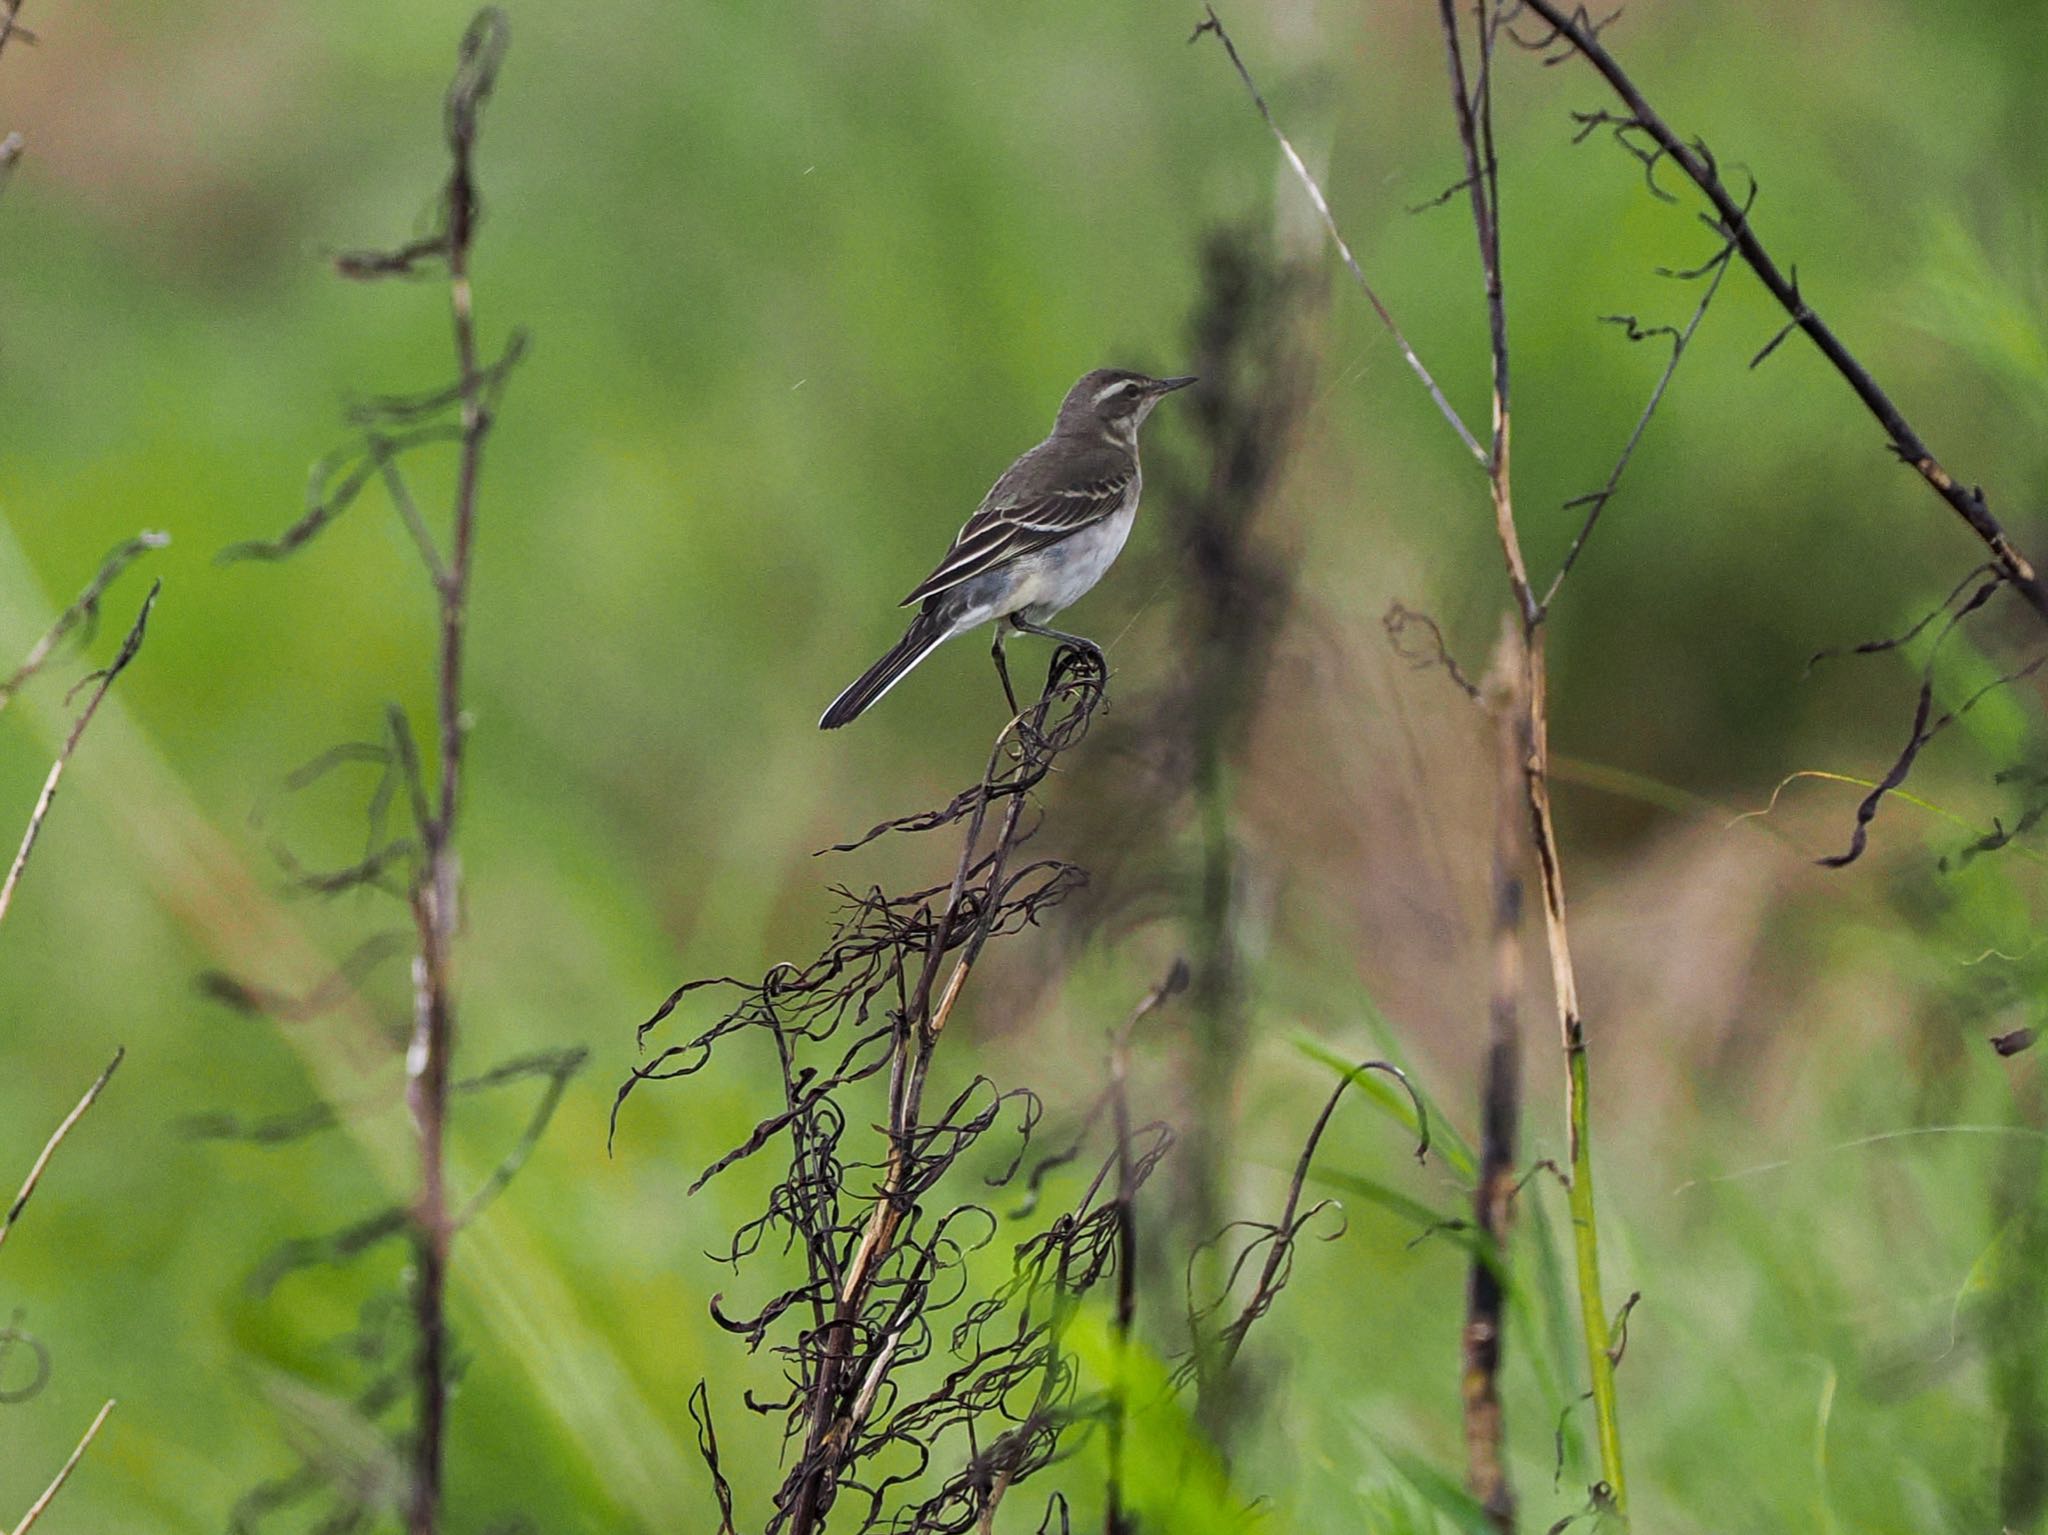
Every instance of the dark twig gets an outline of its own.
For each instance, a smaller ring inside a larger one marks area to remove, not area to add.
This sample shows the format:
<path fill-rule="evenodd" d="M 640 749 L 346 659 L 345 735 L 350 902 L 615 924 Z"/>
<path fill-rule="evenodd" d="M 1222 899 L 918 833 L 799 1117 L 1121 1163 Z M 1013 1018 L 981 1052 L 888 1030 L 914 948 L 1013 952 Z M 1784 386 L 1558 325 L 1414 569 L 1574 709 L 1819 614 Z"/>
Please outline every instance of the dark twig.
<path fill-rule="evenodd" d="M 49 1138 L 30 1170 L 18 1192 L 0 1219 L 0 1246 L 4 1244 L 37 1187 L 48 1164 L 58 1148 L 84 1114 L 91 1108 L 125 1058 L 125 1049 L 120 1049 Z"/>
<path fill-rule="evenodd" d="M 1230 1269 L 1233 1280 L 1253 1255 L 1263 1249 L 1265 1256 L 1248 1298 L 1236 1316 L 1217 1334 L 1212 1347 L 1197 1347 L 1182 1375 L 1196 1373 L 1204 1390 L 1210 1388 L 1210 1379 L 1230 1371 L 1252 1327 L 1267 1313 L 1290 1279 L 1295 1249 L 1305 1226 L 1333 1202 L 1326 1199 L 1302 1211 L 1301 1202 L 1314 1155 L 1345 1091 L 1372 1071 L 1390 1076 L 1410 1097 L 1418 1127 L 1417 1161 L 1425 1159 L 1431 1142 L 1426 1104 L 1400 1068 L 1381 1060 L 1366 1060 L 1343 1074 L 1316 1119 L 1297 1159 L 1280 1215 L 1272 1222 L 1236 1222 L 1232 1229 L 1251 1232 Z M 1205 1319 L 1227 1300 L 1227 1292 L 1208 1305 L 1190 1308 L 1191 1331 L 1200 1337 Z"/>
<path fill-rule="evenodd" d="M 0 50 L 4 50 L 7 44 L 17 39 L 26 44 L 33 45 L 37 40 L 36 35 L 18 23 L 18 16 L 23 0 L 5 0 L 4 14 L 0 14 Z"/>
<path fill-rule="evenodd" d="M 402 931 L 391 931 L 373 935 L 343 960 L 339 967 L 304 993 L 290 993 L 217 971 L 203 972 L 197 984 L 206 996 L 244 1014 L 272 1017 L 290 1023 L 304 1023 L 320 1017 L 347 1002 L 358 986 L 379 966 L 410 948 L 410 936 Z"/>
<path fill-rule="evenodd" d="M 5 917 L 54 800 L 65 769 L 111 687 L 140 650 L 151 612 L 161 590 L 161 581 L 154 582 L 116 656 L 106 668 L 87 677 L 77 687 L 92 687 L 88 700 L 75 721 L 47 775 L 16 854 L 0 886 L 0 920 Z"/>
<path fill-rule="evenodd" d="M 721 1519 L 717 1535 L 734 1535 L 734 1502 L 731 1488 L 722 1470 L 716 1433 L 712 1420 L 706 1381 L 700 1380 L 688 1399 L 687 1409 L 698 1431 L 699 1451 L 712 1478 L 714 1493 L 719 1506 Z"/>
<path fill-rule="evenodd" d="M 1093 659 L 1063 648 L 1042 697 L 1002 731 L 977 787 L 938 810 L 885 823 L 884 830 L 956 829 L 961 847 L 947 883 L 904 893 L 842 891 L 849 908 L 824 951 L 807 965 L 779 964 L 754 984 L 723 979 L 677 988 L 643 1029 L 643 1038 L 694 998 L 725 992 L 738 999 L 694 1039 L 662 1049 L 621 1087 L 620 1102 L 645 1083 L 699 1073 L 727 1040 L 749 1034 L 773 1051 L 781 1103 L 704 1172 L 701 1182 L 777 1146 L 789 1160 L 762 1213 L 742 1226 L 721 1258 L 741 1265 L 775 1238 L 795 1249 L 798 1271 L 780 1291 L 739 1316 L 714 1297 L 713 1320 L 755 1348 L 777 1335 L 790 1386 L 778 1399 L 749 1404 L 784 1420 L 788 1462 L 766 1529 L 812 1535 L 850 1503 L 852 1526 L 960 1535 L 987 1525 L 1005 1490 L 1051 1462 L 1067 1428 L 1104 1417 L 1104 1409 L 1074 1402 L 1078 1369 L 1059 1343 L 1081 1294 L 1120 1267 L 1119 1208 L 1165 1151 L 1164 1127 L 1146 1127 L 1098 1172 L 1082 1205 L 1019 1246 L 1015 1277 L 997 1293 L 968 1302 L 965 1255 L 994 1236 L 995 1216 L 974 1202 L 935 1208 L 934 1192 L 969 1149 L 1013 1117 L 1023 1144 L 987 1182 L 1003 1185 L 1019 1172 L 1040 1109 L 1034 1096 L 975 1077 L 938 1105 L 925 1102 L 932 1061 L 987 942 L 1031 925 L 1081 883 L 1078 869 L 1021 855 L 1032 829 L 1027 793 L 1083 735 L 1102 698 L 1103 675 Z M 890 1494 L 920 1477 L 954 1434 L 967 1438 L 966 1462 L 910 1508 L 888 1513 Z M 881 1148 L 867 1161 L 849 1157 L 847 1127 L 870 1118 L 848 1100 L 865 1083 L 885 1094 Z M 935 1318 L 953 1303 L 966 1304 L 944 1369 L 918 1370 L 944 1349 Z M 698 1418 L 717 1492 L 721 1477 L 704 1415 Z"/>
<path fill-rule="evenodd" d="M 1516 1191 L 1521 1103 L 1521 1052 L 1517 1012 L 1524 978 L 1521 936 L 1528 829 L 1520 737 L 1525 716 L 1518 640 L 1511 627 L 1502 634 L 1489 680 L 1496 759 L 1491 941 L 1492 957 L 1487 1038 L 1481 1086 L 1481 1151 L 1473 1201 L 1476 1234 L 1468 1274 L 1461 1389 L 1467 1457 L 1467 1487 L 1497 1531 L 1513 1535 L 1517 1505 L 1508 1471 L 1507 1437 L 1500 1386 L 1505 1340 L 1507 1242 Z"/>
<path fill-rule="evenodd" d="M 1669 337 L 1671 344 L 1668 360 L 1604 484 L 1599 490 L 1566 503 L 1567 511 L 1584 505 L 1587 514 L 1542 598 L 1541 605 L 1546 613 L 1579 557 L 1626 470 L 1728 270 L 1734 253 L 1733 243 L 1727 243 L 1694 275 L 1710 274 L 1708 283 L 1688 322 L 1681 331 L 1666 326 L 1644 331 L 1631 317 L 1612 317 L 1614 322 L 1624 324 L 1632 343 L 1656 334 Z"/>
<path fill-rule="evenodd" d="M 1931 672 L 1924 674 L 1908 739 L 1886 776 L 1859 802 L 1848 848 L 1844 852 L 1817 860 L 1822 867 L 1842 868 L 1859 858 L 1867 846 L 1868 829 L 1884 799 L 1904 783 L 1922 750 L 1988 695 L 2035 674 L 2048 662 L 2048 652 L 2044 652 L 1973 691 L 1961 703 L 1937 716 L 1932 715 L 1933 687 Z"/>
<path fill-rule="evenodd" d="M 1043 698 L 1005 730 L 992 753 L 981 792 L 967 811 L 962 851 L 942 917 L 932 928 L 898 1033 L 897 1055 L 892 1069 L 889 1147 L 882 1185 L 858 1244 L 845 1262 L 808 1405 L 803 1459 L 786 1484 L 780 1507 L 788 1512 L 790 1535 L 812 1535 L 831 1506 L 849 1450 L 873 1401 L 852 1364 L 857 1329 L 907 1216 L 914 1208 L 906 1197 L 914 1184 L 928 1184 L 934 1172 L 918 1166 L 918 1149 L 925 1141 L 919 1112 L 930 1059 L 984 943 L 996 926 L 1008 857 L 1017 844 L 1025 795 L 1013 792 L 993 849 L 983 858 L 977 856 L 985 819 L 1008 760 L 1016 763 L 1016 780 L 1035 782 L 1044 776 L 1061 744 L 1078 738 L 1102 693 L 1098 661 L 1062 651 Z M 933 991 L 945 953 L 957 943 L 962 949 L 936 1002 Z M 1059 683 L 1062 660 L 1091 667 L 1079 686 Z M 968 903 L 970 874 L 985 868 L 988 895 L 974 906 Z"/>
<path fill-rule="evenodd" d="M 461 917 L 456 831 L 464 787 L 467 624 L 483 456 L 503 387 L 528 348 L 525 333 L 514 331 L 496 362 L 482 361 L 475 322 L 470 260 L 480 215 L 475 164 L 481 113 L 493 90 L 510 34 L 503 12 L 488 5 L 469 23 L 442 105 L 448 168 L 431 234 L 390 251 L 345 253 L 334 260 L 339 274 L 356 280 L 440 272 L 446 279 L 457 376 L 445 387 L 360 401 L 348 413 L 361 442 L 315 466 L 301 518 L 273 540 L 236 545 L 223 558 L 280 559 L 301 549 L 379 480 L 417 548 L 436 598 L 435 741 L 438 751 L 430 783 L 404 713 L 391 709 L 385 743 L 341 747 L 295 775 L 294 788 L 343 761 L 370 761 L 384 768 L 371 803 L 371 845 L 363 860 L 345 869 L 297 876 L 300 886 L 325 893 L 370 884 L 396 889 L 400 873 L 415 935 L 413 1022 L 406 1057 L 406 1105 L 418 1142 L 419 1187 L 409 1208 L 372 1216 L 334 1237 L 303 1243 L 290 1262 L 342 1259 L 402 1229 L 414 1254 L 407 1290 L 416 1337 L 410 1375 L 415 1421 L 403 1440 L 409 1473 L 402 1512 L 409 1535 L 431 1535 L 439 1528 L 452 1354 L 446 1297 L 452 1239 L 505 1185 L 527 1157 L 581 1060 L 582 1052 L 556 1052 L 507 1063 L 477 1081 L 492 1087 L 539 1074 L 549 1082 L 520 1139 L 464 1206 L 452 1204 L 445 1155 L 451 1095 L 470 1085 L 451 1080 L 456 1030 L 454 950 Z M 399 461 L 417 448 L 452 444 L 457 462 L 445 554 L 412 495 Z M 230 982 L 213 982 L 215 993 L 238 1006 L 303 1015 L 316 1010 L 347 982 L 352 965 L 302 1003 Z M 380 823 L 401 788 L 412 820 L 412 834 L 385 840 Z M 344 1504 L 344 1514 L 360 1519 L 360 1506 Z"/>
<path fill-rule="evenodd" d="M 109 587 L 133 562 L 149 551 L 164 548 L 171 542 L 167 533 L 146 531 L 111 550 L 94 577 L 37 642 L 15 672 L 0 683 L 0 709 L 4 709 L 21 687 L 45 666 L 66 638 L 76 631 L 80 644 L 89 644 L 97 628 L 102 598 Z"/>
<path fill-rule="evenodd" d="M 1382 617 L 1382 624 L 1394 652 L 1416 670 L 1442 669 L 1452 683 L 1472 702 L 1481 702 L 1481 690 L 1465 674 L 1450 649 L 1437 619 L 1395 600 Z M 1411 630 L 1420 630 L 1424 637 L 1422 645 L 1414 644 L 1409 637 Z"/>
<path fill-rule="evenodd" d="M 1990 575 L 1996 580 L 1994 568 L 1989 562 L 1973 567 L 1951 590 L 1941 603 L 1913 623 L 1908 629 L 1896 635 L 1847 647 L 1824 649 L 1809 657 L 1806 668 L 1809 673 L 1821 662 L 1847 656 L 1880 654 L 1906 646 L 1935 622 L 1946 615 L 1972 586 Z M 1972 601 L 1978 607 L 1989 594 L 1980 592 Z"/>
<path fill-rule="evenodd" d="M 1722 179 L 1714 158 L 1701 143 L 1684 141 L 1655 110 L 1604 44 L 1582 11 L 1569 11 L 1555 0 L 1526 0 L 1527 7 L 1553 28 L 1556 38 L 1585 58 L 1621 99 L 1629 114 L 1623 122 L 1654 145 L 1658 154 L 1674 161 L 1715 208 L 1715 223 L 1768 291 L 1850 387 L 1885 433 L 1891 450 L 1921 476 L 1984 545 L 1998 571 L 2011 581 L 2037 615 L 2048 623 L 2048 589 L 1991 511 L 1982 489 L 1960 483 L 1936 457 L 1883 388 L 1800 293 L 1796 278 L 1780 268 L 1754 231 L 1747 208 Z"/>
<path fill-rule="evenodd" d="M 462 39 L 456 71 L 444 101 L 444 120 L 451 167 L 442 202 L 442 237 L 458 372 L 460 443 L 454 498 L 452 542 L 444 573 L 430 564 L 439 601 L 441 639 L 437 672 L 438 790 L 432 813 L 421 826 L 422 863 L 410 897 L 421 948 L 415 967 L 415 1026 L 408 1054 L 407 1100 L 420 1143 L 421 1186 L 412 1214 L 412 1240 L 417 1270 L 413 1287 L 418 1343 L 415 1379 L 418 1419 L 414 1435 L 407 1525 L 410 1535 L 433 1535 L 439 1524 L 450 1354 L 445 1298 L 450 1245 L 460 1219 L 450 1214 L 444 1157 L 455 1018 L 452 953 L 459 916 L 458 865 L 453 845 L 464 763 L 463 663 L 482 454 L 494 418 L 486 403 L 490 384 L 479 364 L 469 264 L 478 208 L 473 168 L 480 113 L 495 83 L 510 32 L 503 13 L 490 6 L 478 12 Z"/>

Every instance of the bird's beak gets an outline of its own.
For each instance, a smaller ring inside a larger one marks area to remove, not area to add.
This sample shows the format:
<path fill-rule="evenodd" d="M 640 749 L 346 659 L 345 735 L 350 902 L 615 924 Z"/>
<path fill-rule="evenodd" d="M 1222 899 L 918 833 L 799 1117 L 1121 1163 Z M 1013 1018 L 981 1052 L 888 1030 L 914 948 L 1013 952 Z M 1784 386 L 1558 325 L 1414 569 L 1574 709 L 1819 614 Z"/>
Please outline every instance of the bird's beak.
<path fill-rule="evenodd" d="M 1198 377 L 1190 375 L 1156 380 L 1155 391 L 1161 395 L 1181 389 L 1198 382 Z"/>

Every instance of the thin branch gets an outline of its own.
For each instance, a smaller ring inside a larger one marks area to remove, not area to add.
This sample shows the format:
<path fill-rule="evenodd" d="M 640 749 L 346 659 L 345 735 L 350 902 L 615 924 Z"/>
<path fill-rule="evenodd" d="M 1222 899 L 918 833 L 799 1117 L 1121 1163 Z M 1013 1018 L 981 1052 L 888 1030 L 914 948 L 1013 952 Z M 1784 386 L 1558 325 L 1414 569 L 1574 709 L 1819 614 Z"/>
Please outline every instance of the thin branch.
<path fill-rule="evenodd" d="M 85 707 L 78 716 L 46 778 L 15 857 L 0 887 L 0 921 L 4 919 L 55 798 L 63 772 L 110 688 L 140 650 L 148 620 L 161 589 L 161 580 L 154 583 L 117 655 L 107 668 L 86 678 L 79 686 L 96 684 Z"/>
<path fill-rule="evenodd" d="M 0 14 L 0 50 L 4 50 L 8 43 L 18 38 L 23 43 L 33 45 L 37 40 L 36 35 L 18 24 L 18 15 L 24 0 L 6 0 L 4 14 Z"/>
<path fill-rule="evenodd" d="M 2048 661 L 2048 652 L 2042 652 L 2017 668 L 1982 685 L 1960 704 L 1938 716 L 1930 719 L 1933 693 L 1931 677 L 1924 679 L 1917 701 L 1910 737 L 1884 779 L 1872 787 L 1857 807 L 1849 847 L 1843 852 L 1816 860 L 1822 867 L 1841 868 L 1859 859 L 1867 845 L 1869 827 L 1885 797 L 1897 791 L 1906 780 L 1922 749 L 1990 694 L 2038 672 Z"/>
<path fill-rule="evenodd" d="M 1278 124 L 1213 6 L 1205 6 L 1206 19 L 1197 26 L 1189 41 L 1211 33 L 1221 43 L 1244 86 L 1314 206 L 1320 220 L 1345 265 L 1410 367 L 1468 450 L 1483 466 L 1487 461 L 1487 452 L 1450 402 L 1407 339 L 1388 308 L 1370 282 L 1353 251 L 1341 233 L 1323 193 L 1303 159 Z"/>
<path fill-rule="evenodd" d="M 248 560 L 278 562 L 297 553 L 354 504 L 384 463 L 418 446 L 460 441 L 460 430 L 442 422 L 394 435 L 377 435 L 319 460 L 309 473 L 303 514 L 273 539 L 244 541 L 225 548 L 214 557 L 218 565 Z"/>
<path fill-rule="evenodd" d="M 170 539 L 166 532 L 145 531 L 113 549 L 87 585 L 32 648 L 24 662 L 0 684 L 0 710 L 5 708 L 24 684 L 34 677 L 48 662 L 66 637 L 77 630 L 82 644 L 90 642 L 99 618 L 101 600 L 112 583 L 142 554 L 168 546 Z"/>
<path fill-rule="evenodd" d="M 1791 323 L 1807 336 L 1859 398 L 1886 434 L 1891 450 L 1918 473 L 1983 542 L 1995 564 L 2044 622 L 2048 622 L 2048 588 L 1993 514 L 1981 488 L 1960 484 L 1934 454 L 1875 378 L 1801 296 L 1795 276 L 1782 271 L 1754 231 L 1746 208 L 1721 178 L 1716 160 L 1699 141 L 1685 142 L 1654 109 L 1604 44 L 1582 10 L 1568 10 L 1556 0 L 1526 0 L 1528 7 L 1554 29 L 1556 37 L 1587 60 L 1626 105 L 1631 126 L 1653 142 L 1658 152 L 1676 163 L 1716 210 L 1715 227 L 1732 241 L 1744 261 L 1791 318 Z"/>
<path fill-rule="evenodd" d="M 303 993 L 294 993 L 212 969 L 201 974 L 197 986 L 204 995 L 236 1011 L 253 1016 L 267 1016 L 289 1023 L 310 1022 L 341 1006 L 354 995 L 357 987 L 380 965 L 408 950 L 411 936 L 399 929 L 373 935 L 342 961 L 339 966 Z"/>
<path fill-rule="evenodd" d="M 413 539 L 435 589 L 440 592 L 445 590 L 449 582 L 449 574 L 431 530 L 427 527 L 396 459 L 386 457 L 381 459 L 379 466 L 390 498 Z"/>
<path fill-rule="evenodd" d="M 1734 246 L 1728 242 L 1706 265 L 1705 271 L 1712 273 L 1707 286 L 1688 323 L 1679 331 L 1645 332 L 1624 316 L 1630 341 L 1645 339 L 1648 334 L 1667 333 L 1672 337 L 1670 356 L 1608 477 L 1601 489 L 1567 504 L 1567 508 L 1587 506 L 1585 518 L 1542 598 L 1541 607 L 1547 612 L 1583 550 L 1605 508 L 1617 490 L 1620 481 L 1659 406 L 1732 261 Z"/>
<path fill-rule="evenodd" d="M 1193 1362 L 1216 1375 L 1230 1371 L 1251 1329 L 1270 1309 L 1290 1277 L 1295 1247 L 1306 1224 L 1332 1202 L 1322 1201 L 1305 1212 L 1299 1209 L 1314 1156 L 1346 1090 L 1373 1071 L 1391 1077 L 1407 1094 L 1415 1112 L 1418 1135 L 1415 1157 L 1422 1162 L 1430 1147 L 1430 1133 L 1427 1106 L 1404 1072 L 1387 1061 L 1365 1060 L 1343 1073 L 1324 1105 L 1299 1153 L 1280 1215 L 1274 1222 L 1237 1222 L 1256 1233 L 1241 1254 L 1232 1276 L 1252 1252 L 1263 1245 L 1266 1254 L 1251 1294 L 1237 1316 L 1217 1335 L 1213 1363 L 1205 1363 L 1198 1347 Z M 1195 1323 L 1222 1301 L 1192 1314 Z"/>
<path fill-rule="evenodd" d="M 1443 669 L 1451 683 L 1473 703 L 1482 701 L 1481 689 L 1469 679 L 1451 652 L 1438 621 L 1428 614 L 1408 607 L 1398 599 L 1392 602 L 1381 620 L 1391 649 L 1415 670 Z M 1410 629 L 1421 629 L 1427 638 L 1420 647 L 1409 642 Z"/>
<path fill-rule="evenodd" d="M 57 1475 L 14 1527 L 12 1535 L 25 1535 L 49 1506 L 75 1470 L 97 1437 L 116 1404 L 115 1399 L 108 1399 L 98 1413 Z"/>
<path fill-rule="evenodd" d="M 1844 657 L 1882 654 L 1908 645 L 1936 621 L 1946 615 L 1975 583 L 1986 577 L 1996 577 L 1995 569 L 1988 561 L 1974 567 L 1961 578 L 1937 607 L 1928 612 L 1901 633 L 1847 647 L 1828 648 L 1813 653 L 1805 665 L 1809 675 L 1820 662 Z M 1983 598 L 1973 599 L 1980 604 Z"/>
<path fill-rule="evenodd" d="M 450 1247 L 459 1218 L 451 1214 L 446 1184 L 445 1146 L 455 1021 L 453 950 L 459 910 L 459 873 L 453 842 L 465 759 L 463 687 L 467 615 L 483 450 L 493 419 L 487 400 L 490 382 L 479 363 L 469 259 L 478 215 L 473 164 L 481 111 L 491 92 L 510 36 L 504 13 L 490 6 L 476 14 L 461 42 L 458 64 L 443 105 L 451 169 L 444 191 L 441 234 L 458 371 L 460 433 L 450 548 L 444 569 L 438 556 L 427 558 L 441 608 L 436 700 L 439 746 L 438 787 L 432 811 L 421 827 L 422 863 L 410 897 L 421 949 L 415 966 L 415 1024 L 407 1058 L 407 1102 L 419 1139 L 421 1182 L 410 1225 L 417 1275 L 412 1293 L 419 1337 L 414 1379 L 417 1407 L 406 1523 L 411 1535 L 433 1535 L 439 1526 L 447 1416 L 450 1344 L 445 1297 Z M 542 1110 L 551 1110 L 560 1079 Z"/>
<path fill-rule="evenodd" d="M 86 1112 L 90 1109 L 125 1058 L 125 1049 L 117 1049 L 113 1058 L 50 1137 L 32 1166 L 19 1191 L 0 1220 L 0 1246 L 4 1244 L 37 1187 L 49 1162 L 59 1146 Z"/>
<path fill-rule="evenodd" d="M 1040 782 L 1062 750 L 1078 741 L 1103 696 L 1104 676 L 1095 657 L 1065 647 L 1056 652 L 1045 690 L 1038 701 L 1010 722 L 997 739 L 980 784 L 936 819 L 920 817 L 903 824 L 929 826 L 965 818 L 962 848 L 942 913 L 930 926 L 916 982 L 897 1016 L 883 1180 L 857 1244 L 842 1269 L 811 1377 L 804 1386 L 802 1454 L 778 1499 L 792 1535 L 811 1535 L 823 1525 L 872 1401 L 871 1393 L 847 1391 L 857 1378 L 855 1353 L 882 1271 L 915 1211 L 915 1191 L 937 1173 L 918 1152 L 926 1134 L 921 1104 L 933 1054 L 979 955 L 1003 916 L 1008 860 L 1026 834 L 1020 823 L 1028 796 L 1012 791 L 989 853 L 979 852 L 989 812 L 1006 786 Z M 943 988 L 936 985 L 947 952 L 960 948 Z"/>

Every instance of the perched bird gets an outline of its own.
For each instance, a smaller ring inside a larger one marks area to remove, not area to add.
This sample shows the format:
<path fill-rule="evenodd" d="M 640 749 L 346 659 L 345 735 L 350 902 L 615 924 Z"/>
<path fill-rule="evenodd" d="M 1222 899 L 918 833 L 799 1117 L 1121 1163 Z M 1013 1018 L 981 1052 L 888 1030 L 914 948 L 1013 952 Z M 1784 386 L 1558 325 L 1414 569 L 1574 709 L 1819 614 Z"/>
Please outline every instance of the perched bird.
<path fill-rule="evenodd" d="M 992 620 L 996 624 L 992 653 L 1013 713 L 1017 707 L 1002 648 L 1011 629 L 1074 645 L 1100 657 L 1100 649 L 1090 641 L 1045 627 L 1046 622 L 1095 586 L 1124 547 L 1142 491 L 1137 432 L 1162 397 L 1197 381 L 1192 376 L 1160 379 L 1127 370 L 1098 369 L 1083 376 L 1065 396 L 1050 436 L 1020 457 L 999 479 L 958 534 L 944 560 L 903 602 L 921 605 L 903 638 L 834 700 L 820 720 L 821 729 L 836 729 L 858 717 L 942 642 Z"/>

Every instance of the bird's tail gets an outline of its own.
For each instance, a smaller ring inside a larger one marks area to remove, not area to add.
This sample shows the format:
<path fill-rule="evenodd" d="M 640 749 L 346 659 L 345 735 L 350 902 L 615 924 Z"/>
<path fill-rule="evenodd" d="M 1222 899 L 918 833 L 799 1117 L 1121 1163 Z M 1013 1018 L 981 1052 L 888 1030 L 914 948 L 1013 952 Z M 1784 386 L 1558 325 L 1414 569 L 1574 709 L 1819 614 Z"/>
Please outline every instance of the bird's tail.
<path fill-rule="evenodd" d="M 820 718 L 820 728 L 830 730 L 850 723 L 879 699 L 951 634 L 930 612 L 920 612 L 913 620 L 902 639 L 838 696 Z"/>

